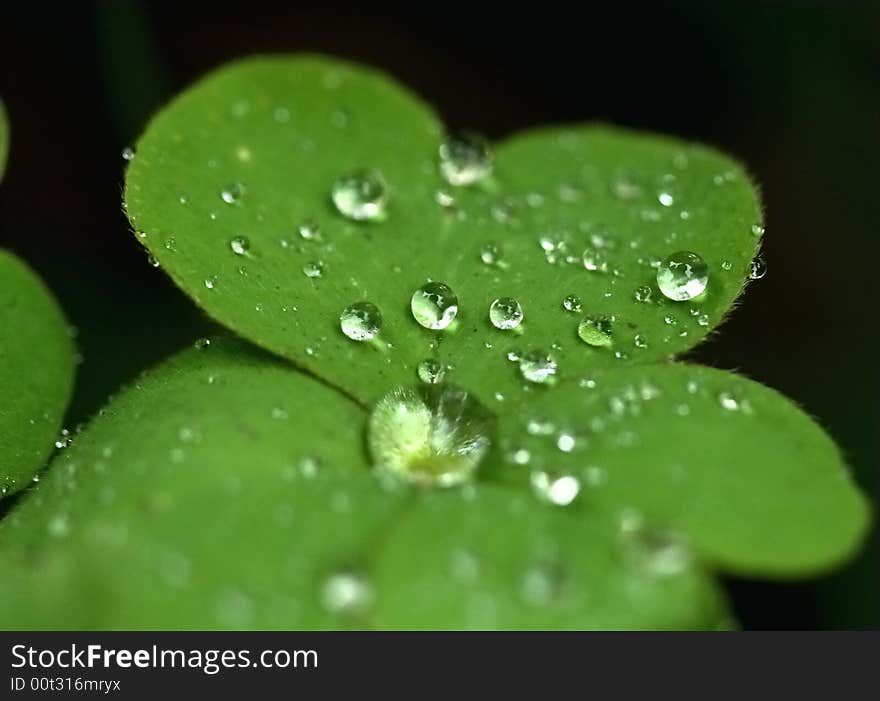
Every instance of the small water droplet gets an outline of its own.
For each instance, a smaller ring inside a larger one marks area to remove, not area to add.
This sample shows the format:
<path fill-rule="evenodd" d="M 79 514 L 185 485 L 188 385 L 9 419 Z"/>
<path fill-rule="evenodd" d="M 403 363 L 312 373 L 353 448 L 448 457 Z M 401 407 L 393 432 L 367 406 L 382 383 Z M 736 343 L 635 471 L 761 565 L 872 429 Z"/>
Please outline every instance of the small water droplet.
<path fill-rule="evenodd" d="M 564 298 L 562 303 L 565 310 L 571 312 L 580 312 L 582 308 L 582 303 L 580 297 L 572 294 L 573 295 L 568 295 Z"/>
<path fill-rule="evenodd" d="M 305 276 L 309 278 L 318 278 L 322 276 L 324 271 L 324 264 L 320 261 L 312 261 L 302 266 L 302 271 Z"/>
<path fill-rule="evenodd" d="M 489 317 L 492 324 L 497 328 L 503 330 L 513 329 L 519 326 L 524 318 L 524 314 L 521 305 L 516 299 L 508 297 L 502 297 L 494 300 L 491 304 L 489 310 Z"/>
<path fill-rule="evenodd" d="M 298 228 L 298 232 L 301 238 L 312 241 L 313 240 L 320 240 L 321 236 L 321 231 L 319 225 L 310 220 L 302 223 Z"/>
<path fill-rule="evenodd" d="M 204 279 L 204 283 L 205 287 L 210 290 L 215 288 L 217 284 L 217 276 L 210 276 Z"/>
<path fill-rule="evenodd" d="M 576 476 L 568 474 L 552 475 L 544 471 L 536 471 L 531 474 L 530 478 L 531 486 L 538 497 L 552 504 L 559 506 L 566 506 L 572 503 L 579 494 L 581 485 L 579 480 Z"/>
<path fill-rule="evenodd" d="M 381 174 L 375 170 L 362 170 L 342 176 L 333 184 L 331 195 L 332 200 L 336 208 L 343 216 L 356 221 L 376 221 L 384 218 L 386 211 L 388 196 L 387 186 Z"/>
<path fill-rule="evenodd" d="M 708 281 L 708 267 L 701 257 L 695 253 L 686 251 L 680 251 L 669 256 L 663 263 L 656 273 L 657 284 L 663 295 L 674 301 L 685 301 L 695 298 L 705 291 Z"/>
<path fill-rule="evenodd" d="M 487 265 L 497 265 L 501 262 L 502 252 L 499 246 L 494 243 L 486 243 L 481 250 L 480 255 L 481 261 Z"/>
<path fill-rule="evenodd" d="M 754 223 L 751 228 L 751 232 L 754 237 L 761 237 L 765 232 L 765 227 L 759 223 Z"/>
<path fill-rule="evenodd" d="M 639 302 L 645 303 L 649 302 L 651 298 L 652 290 L 650 286 L 644 285 L 637 288 L 634 294 L 635 300 Z"/>
<path fill-rule="evenodd" d="M 462 131 L 449 135 L 439 148 L 440 170 L 444 178 L 451 184 L 457 186 L 468 185 L 483 179 L 491 173 L 493 164 L 493 158 L 491 149 L 487 141 L 482 137 L 471 132 Z"/>
<path fill-rule="evenodd" d="M 221 190 L 220 196 L 223 201 L 228 204 L 235 204 L 239 202 L 245 193 L 245 188 L 242 182 L 236 182 L 228 185 Z"/>
<path fill-rule="evenodd" d="M 749 269 L 749 278 L 752 280 L 757 280 L 763 278 L 766 274 L 767 270 L 767 266 L 763 256 L 759 255 L 751 261 Z"/>
<path fill-rule="evenodd" d="M 249 254 L 250 246 L 249 240 L 245 237 L 239 236 L 230 240 L 230 249 L 237 255 L 242 256 L 246 256 Z"/>
<path fill-rule="evenodd" d="M 358 572 L 347 570 L 341 570 L 330 575 L 324 582 L 321 592 L 321 600 L 323 605 L 328 611 L 349 616 L 362 616 L 368 612 L 372 604 L 374 596 L 372 587 L 364 575 Z"/>
<path fill-rule="evenodd" d="M 584 267 L 589 271 L 598 272 L 606 272 L 608 269 L 608 263 L 604 253 L 597 249 L 587 247 L 582 254 L 582 259 Z"/>
<path fill-rule="evenodd" d="M 446 368 L 442 363 L 435 359 L 426 359 L 417 365 L 417 374 L 420 380 L 427 384 L 438 384 L 442 382 L 446 373 Z"/>
<path fill-rule="evenodd" d="M 210 346 L 211 342 L 209 338 L 199 338 L 194 343 L 194 348 L 198 350 L 204 350 Z"/>
<path fill-rule="evenodd" d="M 349 338 L 356 341 L 366 341 L 375 338 L 381 329 L 383 322 L 382 316 L 378 308 L 370 302 L 363 301 L 355 303 L 345 308 L 340 316 L 340 324 L 342 332 Z"/>
<path fill-rule="evenodd" d="M 450 287 L 440 282 L 428 282 L 413 293 L 411 300 L 411 310 L 414 318 L 423 327 L 434 330 L 442 330 L 448 327 L 455 318 L 458 312 L 458 298 Z"/>
<path fill-rule="evenodd" d="M 519 361 L 519 368 L 523 377 L 530 382 L 541 384 L 551 384 L 555 381 L 555 377 L 557 370 L 557 363 L 553 356 L 541 350 L 533 350 L 524 354 Z"/>
<path fill-rule="evenodd" d="M 590 315 L 583 318 L 578 327 L 578 335 L 582 341 L 591 346 L 598 347 L 607 347 L 612 345 L 612 322 L 609 316 Z"/>
<path fill-rule="evenodd" d="M 156 268 L 160 268 L 160 262 L 155 256 L 148 252 L 147 259 L 148 263 L 151 267 Z"/>
<path fill-rule="evenodd" d="M 135 150 L 131 147 L 124 147 L 121 154 L 123 159 L 126 161 L 132 161 L 135 157 Z"/>

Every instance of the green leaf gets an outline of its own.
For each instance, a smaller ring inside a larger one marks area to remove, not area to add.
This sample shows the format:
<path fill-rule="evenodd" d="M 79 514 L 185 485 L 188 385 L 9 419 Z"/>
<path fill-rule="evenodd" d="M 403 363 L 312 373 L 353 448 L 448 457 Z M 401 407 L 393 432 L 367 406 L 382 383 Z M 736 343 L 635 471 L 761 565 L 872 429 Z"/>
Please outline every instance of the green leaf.
<path fill-rule="evenodd" d="M 724 619 L 723 602 L 709 577 L 692 562 L 675 572 L 653 573 L 615 544 L 616 520 L 598 510 L 582 521 L 497 484 L 437 493 L 389 487 L 367 470 L 361 441 L 365 417 L 362 409 L 333 390 L 240 343 L 218 339 L 209 346 L 183 352 L 123 391 L 54 463 L 41 484 L 0 525 L 0 628 L 289 628 L 582 627 L 713 627 Z M 471 555 L 479 559 L 474 565 L 454 559 Z"/>
<path fill-rule="evenodd" d="M 680 531 L 708 565 L 740 574 L 785 577 L 814 574 L 839 564 L 861 544 L 869 522 L 867 501 L 854 485 L 836 446 L 817 424 L 790 401 L 765 386 L 727 372 L 677 363 L 599 371 L 535 397 L 521 412 L 501 415 L 501 453 L 509 460 L 521 449 L 529 452 L 531 470 L 576 476 L 584 489 L 572 506 L 587 514 L 595 507 L 629 509 L 651 524 Z M 498 465 L 495 470 L 510 475 L 510 465 Z"/>
<path fill-rule="evenodd" d="M 409 510 L 405 523 L 389 532 L 384 552 L 376 570 L 378 627 L 402 627 L 420 629 L 474 629 L 501 628 L 523 630 L 712 628 L 728 625 L 723 600 L 708 575 L 687 559 L 658 566 L 664 554 L 642 550 L 622 539 L 616 518 L 600 509 L 574 514 L 563 508 L 539 505 L 530 494 L 486 485 L 480 487 L 466 500 L 457 492 L 428 492 L 418 505 Z"/>
<path fill-rule="evenodd" d="M 9 128 L 3 101 L 0 99 L 0 181 L 2 181 L 7 158 L 9 137 Z"/>
<path fill-rule="evenodd" d="M 756 193 L 740 166 L 713 150 L 671 139 L 593 125 L 538 131 L 513 138 L 498 147 L 494 178 L 470 187 L 451 187 L 440 178 L 437 161 L 443 130 L 430 110 L 393 82 L 365 69 L 317 57 L 250 59 L 216 71 L 177 98 L 154 119 L 141 138 L 126 177 L 126 209 L 143 242 L 177 283 L 215 318 L 257 344 L 284 356 L 367 402 L 396 384 L 413 381 L 419 361 L 435 355 L 455 367 L 455 381 L 485 397 L 522 395 L 525 385 L 506 353 L 515 349 L 543 349 L 556 355 L 559 376 L 575 375 L 594 367 L 660 359 L 689 348 L 719 322 L 743 287 L 748 266 L 758 248 L 761 213 Z M 388 183 L 389 199 L 385 221 L 353 222 L 335 211 L 329 194 L 337 178 L 357 169 L 377 169 Z M 690 304 L 664 299 L 654 284 L 656 262 L 679 250 L 695 250 L 711 269 L 707 293 Z M 414 321 L 409 307 L 412 293 L 429 278 L 451 285 L 460 301 L 458 321 L 441 334 L 425 330 Z M 356 344 L 339 332 L 339 314 L 347 305 L 365 299 L 378 306 L 385 321 L 378 341 Z M 516 297 L 526 312 L 521 332 L 496 330 L 488 321 L 488 306 L 495 297 Z M 614 316 L 612 347 L 592 348 L 578 340 L 577 325 L 585 314 Z M 607 259 L 605 272 L 585 270 L 581 255 L 586 247 L 596 247 Z M 321 227 L 321 241 L 302 239 L 297 229 L 309 221 Z M 495 265 L 484 264 L 480 255 L 488 243 L 501 249 Z M 580 313 L 565 312 L 562 300 L 576 293 L 584 306 Z M 324 264 L 321 277 L 304 276 L 303 268 L 317 262 Z M 642 285 L 651 287 L 650 302 L 637 302 L 633 295 Z M 231 242 L 245 238 L 248 250 L 236 255 Z M 542 251 L 541 238 L 565 247 Z M 452 206 L 438 204 L 438 192 L 456 201 Z"/>
<path fill-rule="evenodd" d="M 75 360 L 75 352 L 68 325 L 57 303 L 40 279 L 21 261 L 8 252 L 0 250 L 0 326 L 3 330 L 3 340 L 0 344 L 0 469 L 0 495 L 11 493 L 27 486 L 38 469 L 44 465 L 60 432 L 63 416 L 72 392 Z"/>

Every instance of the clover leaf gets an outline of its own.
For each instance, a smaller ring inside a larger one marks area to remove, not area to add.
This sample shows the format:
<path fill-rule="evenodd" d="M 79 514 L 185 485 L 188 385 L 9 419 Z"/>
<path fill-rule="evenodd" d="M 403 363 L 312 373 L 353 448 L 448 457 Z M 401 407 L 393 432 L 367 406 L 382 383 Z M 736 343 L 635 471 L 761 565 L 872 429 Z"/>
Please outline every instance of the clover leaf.
<path fill-rule="evenodd" d="M 665 362 L 694 345 L 719 324 L 762 265 L 756 257 L 764 230 L 757 192 L 740 165 L 704 146 L 597 125 L 535 130 L 492 147 L 472 133 L 448 135 L 430 109 L 389 79 L 373 71 L 328 58 L 258 57 L 220 69 L 175 99 L 147 127 L 126 172 L 125 205 L 137 236 L 171 278 L 215 320 L 281 359 L 222 337 L 180 354 L 119 396 L 51 467 L 49 477 L 0 527 L 6 597 L 0 618 L 22 626 L 198 627 L 557 628 L 719 627 L 731 624 L 712 574 L 717 571 L 774 577 L 803 576 L 832 567 L 858 548 L 868 521 L 866 502 L 850 481 L 839 453 L 817 424 L 776 392 L 728 372 Z"/>
<path fill-rule="evenodd" d="M 3 330 L 4 341 L 0 348 L 0 385 L 3 389 L 3 402 L 0 408 L 0 496 L 13 493 L 29 485 L 36 472 L 43 466 L 60 434 L 62 419 L 72 392 L 75 356 L 70 330 L 57 303 L 36 274 L 17 258 L 6 251 L 0 250 L 0 326 Z"/>

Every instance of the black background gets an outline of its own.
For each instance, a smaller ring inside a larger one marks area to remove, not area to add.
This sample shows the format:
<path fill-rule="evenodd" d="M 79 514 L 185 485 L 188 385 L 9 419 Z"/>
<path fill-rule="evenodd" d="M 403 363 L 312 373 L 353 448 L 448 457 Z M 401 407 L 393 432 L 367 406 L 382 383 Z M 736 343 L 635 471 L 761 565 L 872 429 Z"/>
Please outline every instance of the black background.
<path fill-rule="evenodd" d="M 138 371 L 206 332 L 210 325 L 161 272 L 148 267 L 121 211 L 122 147 L 133 142 L 152 111 L 202 73 L 234 57 L 260 52 L 316 50 L 383 67 L 437 106 L 451 126 L 474 128 L 494 138 L 536 124 L 596 119 L 675 134 L 713 144 L 744 160 L 761 185 L 767 212 L 767 277 L 754 285 L 721 332 L 690 355 L 694 360 L 740 371 L 793 397 L 836 437 L 861 484 L 876 491 L 876 255 L 878 183 L 877 5 L 840 1 L 592 3 L 509 3 L 498 10 L 444 2 L 400 5 L 366 1 L 350 8 L 340 3 L 117 2 L 5 3 L 0 18 L 0 86 L 12 127 L 10 160 L 0 196 L 0 243 L 24 256 L 49 282 L 76 328 L 83 357 L 68 425 L 84 421 L 121 385 Z M 806 583 L 729 582 L 744 627 L 766 628 L 878 627 L 876 538 L 859 561 L 836 574 Z"/>

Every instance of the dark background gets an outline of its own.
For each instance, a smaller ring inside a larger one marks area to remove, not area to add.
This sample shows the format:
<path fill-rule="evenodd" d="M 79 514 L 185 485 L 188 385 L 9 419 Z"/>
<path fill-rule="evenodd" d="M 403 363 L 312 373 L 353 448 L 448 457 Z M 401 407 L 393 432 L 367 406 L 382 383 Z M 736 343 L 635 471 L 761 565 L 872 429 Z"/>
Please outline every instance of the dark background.
<path fill-rule="evenodd" d="M 383 67 L 437 106 L 451 126 L 474 128 L 494 138 L 541 123 L 599 119 L 709 142 L 744 160 L 762 187 L 767 215 L 767 277 L 753 285 L 721 333 L 691 354 L 696 361 L 738 370 L 794 398 L 835 436 L 862 486 L 876 494 L 876 239 L 878 230 L 878 13 L 874 2 L 674 2 L 594 4 L 511 3 L 499 10 L 427 2 L 422 9 L 363 1 L 356 11 L 336 2 L 311 7 L 303 3 L 116 2 L 7 3 L 0 14 L 0 88 L 12 127 L 10 158 L 0 197 L 0 244 L 25 257 L 49 282 L 76 328 L 83 357 L 68 425 L 84 421 L 120 386 L 142 369 L 206 332 L 210 324 L 161 272 L 149 267 L 121 211 L 122 147 L 133 142 L 152 111 L 204 72 L 235 57 L 260 52 L 316 50 Z M 877 533 L 862 557 L 844 570 L 814 581 L 782 584 L 730 581 L 740 621 L 748 628 L 828 628 L 879 627 Z"/>

